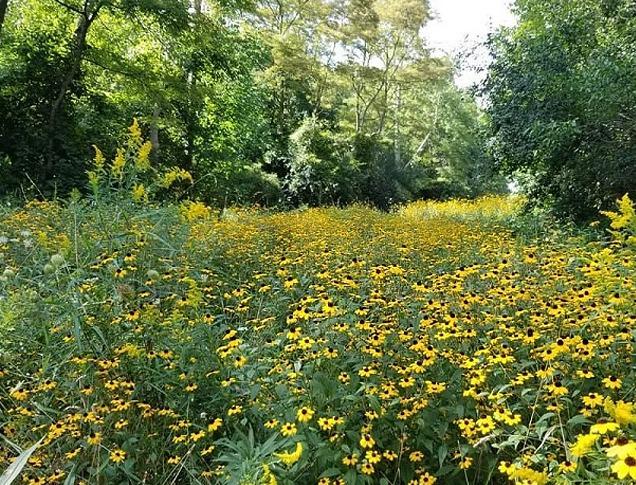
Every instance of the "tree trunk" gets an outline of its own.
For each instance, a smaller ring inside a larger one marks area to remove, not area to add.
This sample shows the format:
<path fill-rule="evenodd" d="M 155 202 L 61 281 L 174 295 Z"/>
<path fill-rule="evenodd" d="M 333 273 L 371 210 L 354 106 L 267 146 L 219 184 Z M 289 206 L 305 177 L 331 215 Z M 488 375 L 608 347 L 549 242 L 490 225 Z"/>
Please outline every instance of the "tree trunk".
<path fill-rule="evenodd" d="M 401 87 L 399 83 L 397 86 L 397 95 L 395 116 L 394 149 L 394 157 L 396 165 L 398 168 L 402 169 L 401 164 L 401 158 L 400 135 L 400 121 L 401 99 Z"/>
<path fill-rule="evenodd" d="M 8 5 L 8 0 L 0 0 L 0 33 L 1 33 L 5 17 L 6 12 Z"/>
<path fill-rule="evenodd" d="M 198 108 L 198 102 L 196 90 L 197 86 L 197 73 L 195 69 L 192 69 L 186 73 L 187 99 L 186 115 L 185 124 L 185 134 L 186 148 L 185 169 L 191 171 L 194 165 L 195 139 L 195 134 L 197 126 Z"/>
<path fill-rule="evenodd" d="M 194 158 L 195 142 L 194 135 L 196 126 L 194 109 L 190 92 L 187 102 L 185 126 L 186 156 L 184 162 L 184 168 L 189 171 L 192 170 L 194 163 Z"/>
<path fill-rule="evenodd" d="M 58 134 L 59 115 L 70 87 L 80 71 L 81 64 L 86 47 L 86 41 L 89 29 L 97 15 L 97 11 L 90 15 L 85 13 L 80 15 L 75 32 L 72 46 L 68 61 L 68 69 L 62 79 L 56 96 L 51 106 L 48 128 L 49 132 L 48 136 L 47 165 L 45 168 L 45 175 L 48 179 L 53 175 L 55 159 L 55 151 Z"/>

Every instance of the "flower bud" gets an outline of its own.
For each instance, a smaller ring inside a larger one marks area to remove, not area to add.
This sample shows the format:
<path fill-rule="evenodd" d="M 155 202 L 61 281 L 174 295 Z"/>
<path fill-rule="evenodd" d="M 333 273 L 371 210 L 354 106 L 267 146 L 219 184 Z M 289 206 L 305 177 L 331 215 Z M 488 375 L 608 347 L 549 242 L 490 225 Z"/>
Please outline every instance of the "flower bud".
<path fill-rule="evenodd" d="M 158 279 L 160 275 L 159 274 L 156 270 L 152 269 L 151 269 L 147 271 L 147 277 L 152 280 L 156 280 Z"/>

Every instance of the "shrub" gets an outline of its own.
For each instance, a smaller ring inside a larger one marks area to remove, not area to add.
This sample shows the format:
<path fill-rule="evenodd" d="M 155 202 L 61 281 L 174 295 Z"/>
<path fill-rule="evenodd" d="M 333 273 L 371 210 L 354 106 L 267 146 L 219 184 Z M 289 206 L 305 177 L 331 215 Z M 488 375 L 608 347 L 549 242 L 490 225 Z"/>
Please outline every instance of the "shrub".
<path fill-rule="evenodd" d="M 288 176 L 286 180 L 286 187 L 292 198 L 300 203 L 312 205 L 333 204 L 345 204 L 357 199 L 357 190 L 360 174 L 358 163 L 354 158 L 349 145 L 345 140 L 328 129 L 325 123 L 314 117 L 310 117 L 305 119 L 294 133 L 290 136 L 290 159 L 288 163 Z"/>

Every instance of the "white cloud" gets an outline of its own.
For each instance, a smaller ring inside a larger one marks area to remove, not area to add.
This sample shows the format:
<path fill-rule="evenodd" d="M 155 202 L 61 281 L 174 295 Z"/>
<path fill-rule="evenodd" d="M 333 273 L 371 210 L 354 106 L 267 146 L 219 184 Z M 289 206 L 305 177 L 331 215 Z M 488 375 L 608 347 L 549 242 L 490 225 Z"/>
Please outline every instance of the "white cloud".
<path fill-rule="evenodd" d="M 468 86 L 480 80 L 480 73 L 476 71 L 476 66 L 485 63 L 488 55 L 486 51 L 476 47 L 486 39 L 488 33 L 502 26 L 510 26 L 515 24 L 516 20 L 510 9 L 510 0 L 429 0 L 435 18 L 426 25 L 423 34 L 434 53 L 456 56 L 463 52 L 471 52 L 471 58 L 468 66 L 463 66 L 456 78 L 456 83 L 460 86 Z"/>

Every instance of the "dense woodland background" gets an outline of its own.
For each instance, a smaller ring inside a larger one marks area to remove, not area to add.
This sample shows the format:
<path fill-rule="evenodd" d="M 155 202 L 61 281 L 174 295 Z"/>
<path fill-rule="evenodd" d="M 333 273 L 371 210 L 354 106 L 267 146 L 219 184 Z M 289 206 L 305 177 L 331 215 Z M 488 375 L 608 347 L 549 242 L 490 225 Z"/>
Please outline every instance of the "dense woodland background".
<path fill-rule="evenodd" d="M 432 56 L 420 33 L 432 14 L 425 0 L 193 0 L 0 0 L 0 196 L 49 196 L 85 186 L 86 170 L 97 145 L 111 158 L 132 119 L 137 118 L 153 144 L 152 159 L 155 166 L 177 166 L 192 172 L 195 181 L 187 195 L 212 204 L 315 205 L 367 202 L 382 208 L 416 198 L 468 197 L 506 190 L 506 182 L 513 180 L 530 194 L 529 201 L 584 220 L 636 186 L 636 3 L 632 0 L 516 0 L 517 27 L 494 32 L 487 43 L 493 58 L 484 83 L 469 92 L 453 85 L 454 60 Z"/>

